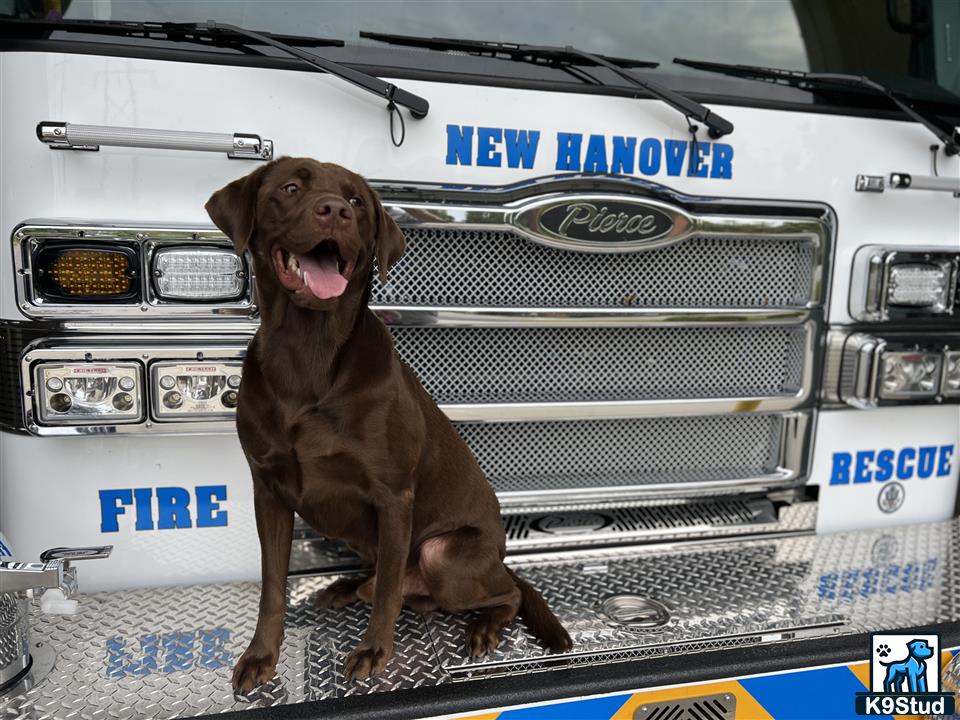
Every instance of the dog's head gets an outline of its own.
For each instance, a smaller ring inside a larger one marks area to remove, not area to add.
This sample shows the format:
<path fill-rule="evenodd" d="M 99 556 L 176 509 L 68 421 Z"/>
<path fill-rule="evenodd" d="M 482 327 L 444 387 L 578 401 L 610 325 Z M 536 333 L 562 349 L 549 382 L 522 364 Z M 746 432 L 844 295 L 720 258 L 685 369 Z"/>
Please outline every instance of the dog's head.
<path fill-rule="evenodd" d="M 926 640 L 919 639 L 915 639 L 906 644 L 908 648 L 911 656 L 917 659 L 925 659 L 930 658 L 933 654 L 933 650 L 929 645 Z"/>
<path fill-rule="evenodd" d="M 334 309 L 349 286 L 367 285 L 375 257 L 384 282 L 389 268 L 404 252 L 404 240 L 401 230 L 383 208 L 377 195 L 362 177 L 340 166 L 311 159 L 285 157 L 259 168 L 252 173 L 229 184 L 212 195 L 205 207 L 213 222 L 232 240 L 237 253 L 241 254 L 249 247 L 253 256 L 261 290 L 286 293 L 298 306 L 319 310 Z"/>

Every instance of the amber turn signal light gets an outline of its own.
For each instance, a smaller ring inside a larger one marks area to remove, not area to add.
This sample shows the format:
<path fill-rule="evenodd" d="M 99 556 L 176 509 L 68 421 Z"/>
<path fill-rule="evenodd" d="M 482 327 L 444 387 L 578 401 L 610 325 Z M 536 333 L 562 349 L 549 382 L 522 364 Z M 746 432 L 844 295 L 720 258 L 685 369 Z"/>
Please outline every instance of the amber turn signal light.
<path fill-rule="evenodd" d="M 34 274 L 37 288 L 47 301 L 58 302 L 126 301 L 139 298 L 138 256 L 132 247 L 95 244 L 83 245 L 50 243 L 40 248 L 34 257 Z"/>

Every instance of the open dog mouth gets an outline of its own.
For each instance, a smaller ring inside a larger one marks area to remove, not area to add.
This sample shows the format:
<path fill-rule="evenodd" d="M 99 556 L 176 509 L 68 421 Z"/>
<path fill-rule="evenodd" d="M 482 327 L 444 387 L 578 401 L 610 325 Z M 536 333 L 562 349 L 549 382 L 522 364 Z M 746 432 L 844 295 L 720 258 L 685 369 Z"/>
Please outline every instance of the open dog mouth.
<path fill-rule="evenodd" d="M 278 246 L 274 248 L 273 255 L 277 276 L 286 289 L 296 291 L 305 288 L 318 299 L 328 299 L 340 296 L 346 289 L 354 264 L 343 258 L 336 240 L 326 238 L 305 254 L 296 254 Z"/>

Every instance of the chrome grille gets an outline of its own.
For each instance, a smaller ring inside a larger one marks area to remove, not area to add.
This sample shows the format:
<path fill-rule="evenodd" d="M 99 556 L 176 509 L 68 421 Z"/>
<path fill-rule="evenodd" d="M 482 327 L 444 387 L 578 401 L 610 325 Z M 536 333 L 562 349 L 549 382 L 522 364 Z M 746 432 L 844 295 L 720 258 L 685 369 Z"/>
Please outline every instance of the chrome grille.
<path fill-rule="evenodd" d="M 456 423 L 455 427 L 471 449 L 493 486 L 501 495 L 519 492 L 611 488 L 636 485 L 675 484 L 732 480 L 775 475 L 778 470 L 783 420 L 780 415 L 736 415 L 573 421 L 550 421 L 507 423 Z"/>
<path fill-rule="evenodd" d="M 458 404 L 477 403 L 639 400 L 645 399 L 765 397 L 796 394 L 801 389 L 805 333 L 803 326 L 659 327 L 408 327 L 391 327 L 398 351 L 438 403 Z"/>
<path fill-rule="evenodd" d="M 685 307 L 712 308 L 803 307 L 810 299 L 816 249 L 808 238 L 694 236 L 677 244 L 641 252 L 612 254 L 594 254 L 565 251 L 536 244 L 511 231 L 478 229 L 406 227 L 407 253 L 394 267 L 386 287 L 375 281 L 371 303 L 385 305 L 490 307 L 622 308 Z"/>

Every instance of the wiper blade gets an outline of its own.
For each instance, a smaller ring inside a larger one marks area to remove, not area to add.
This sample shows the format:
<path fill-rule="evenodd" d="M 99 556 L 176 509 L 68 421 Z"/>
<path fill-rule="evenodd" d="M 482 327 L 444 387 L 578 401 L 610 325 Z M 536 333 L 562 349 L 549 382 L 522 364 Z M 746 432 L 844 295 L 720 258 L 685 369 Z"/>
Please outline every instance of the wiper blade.
<path fill-rule="evenodd" d="M 215 23 L 132 22 L 85 20 L 62 20 L 0 19 L 0 37 L 13 34 L 22 35 L 24 28 L 32 28 L 39 32 L 61 31 L 176 41 L 227 46 L 271 46 L 312 66 L 340 78 L 387 100 L 388 104 L 406 107 L 416 119 L 424 118 L 430 109 L 428 101 L 381 79 L 312 53 L 299 49 L 299 47 L 343 47 L 343 40 L 276 34 L 250 30 L 235 25 Z"/>
<path fill-rule="evenodd" d="M 582 60 L 582 54 L 572 48 L 556 46 L 539 46 L 489 41 L 479 41 L 450 38 L 432 38 L 365 31 L 360 30 L 359 37 L 397 45 L 444 51 L 460 51 L 474 54 L 503 55 L 508 56 L 511 60 L 524 61 L 524 59 L 541 60 L 547 64 L 556 65 L 562 62 L 574 62 Z M 596 57 L 626 68 L 636 67 L 655 68 L 659 66 L 659 62 L 621 58 L 597 54 Z"/>
<path fill-rule="evenodd" d="M 163 23 L 162 26 L 169 31 L 182 31 L 188 33 L 202 33 L 216 36 L 224 33 L 239 35 L 253 41 L 274 47 L 312 66 L 344 80 L 364 90 L 387 100 L 389 106 L 398 105 L 407 108 L 416 119 L 425 118 L 429 110 L 429 104 L 427 100 L 385 81 L 380 78 L 354 69 L 340 63 L 303 50 L 280 41 L 269 35 L 250 30 L 231 24 L 223 24 L 211 21 L 207 23 Z"/>
<path fill-rule="evenodd" d="M 914 106 L 912 98 L 900 97 L 891 89 L 862 75 L 835 73 L 818 73 L 744 65 L 736 65 L 676 58 L 674 63 L 696 69 L 749 79 L 771 82 L 777 82 L 813 92 L 827 88 L 845 87 L 867 89 L 886 97 L 911 118 L 925 127 L 943 144 L 945 153 L 949 156 L 960 154 L 960 131 L 932 112 L 920 110 Z"/>
<path fill-rule="evenodd" d="M 629 68 L 643 67 L 648 68 L 657 67 L 658 63 L 603 56 L 587 52 L 571 46 L 548 46 L 485 41 L 477 41 L 448 38 L 431 38 L 363 31 L 359 32 L 360 37 L 392 44 L 446 51 L 456 51 L 472 54 L 508 58 L 515 61 L 559 66 L 587 64 L 604 67 L 680 112 L 686 117 L 695 119 L 707 126 L 711 138 L 719 138 L 733 131 L 734 125 L 699 103 L 657 83 L 630 72 Z"/>
<path fill-rule="evenodd" d="M 158 22 L 136 22 L 89 20 L 57 20 L 0 18 L 0 35 L 9 36 L 15 29 L 20 36 L 31 31 L 35 34 L 56 31 L 83 33 L 150 39 L 160 39 L 200 43 L 204 37 L 209 41 L 222 40 L 224 45 L 232 45 L 231 40 L 243 39 L 246 45 L 265 45 L 260 41 L 235 33 L 224 32 L 215 37 L 204 35 L 197 36 L 186 34 L 182 31 L 168 29 L 167 24 Z M 344 40 L 270 33 L 264 32 L 262 34 L 285 44 L 306 47 L 344 47 Z"/>

